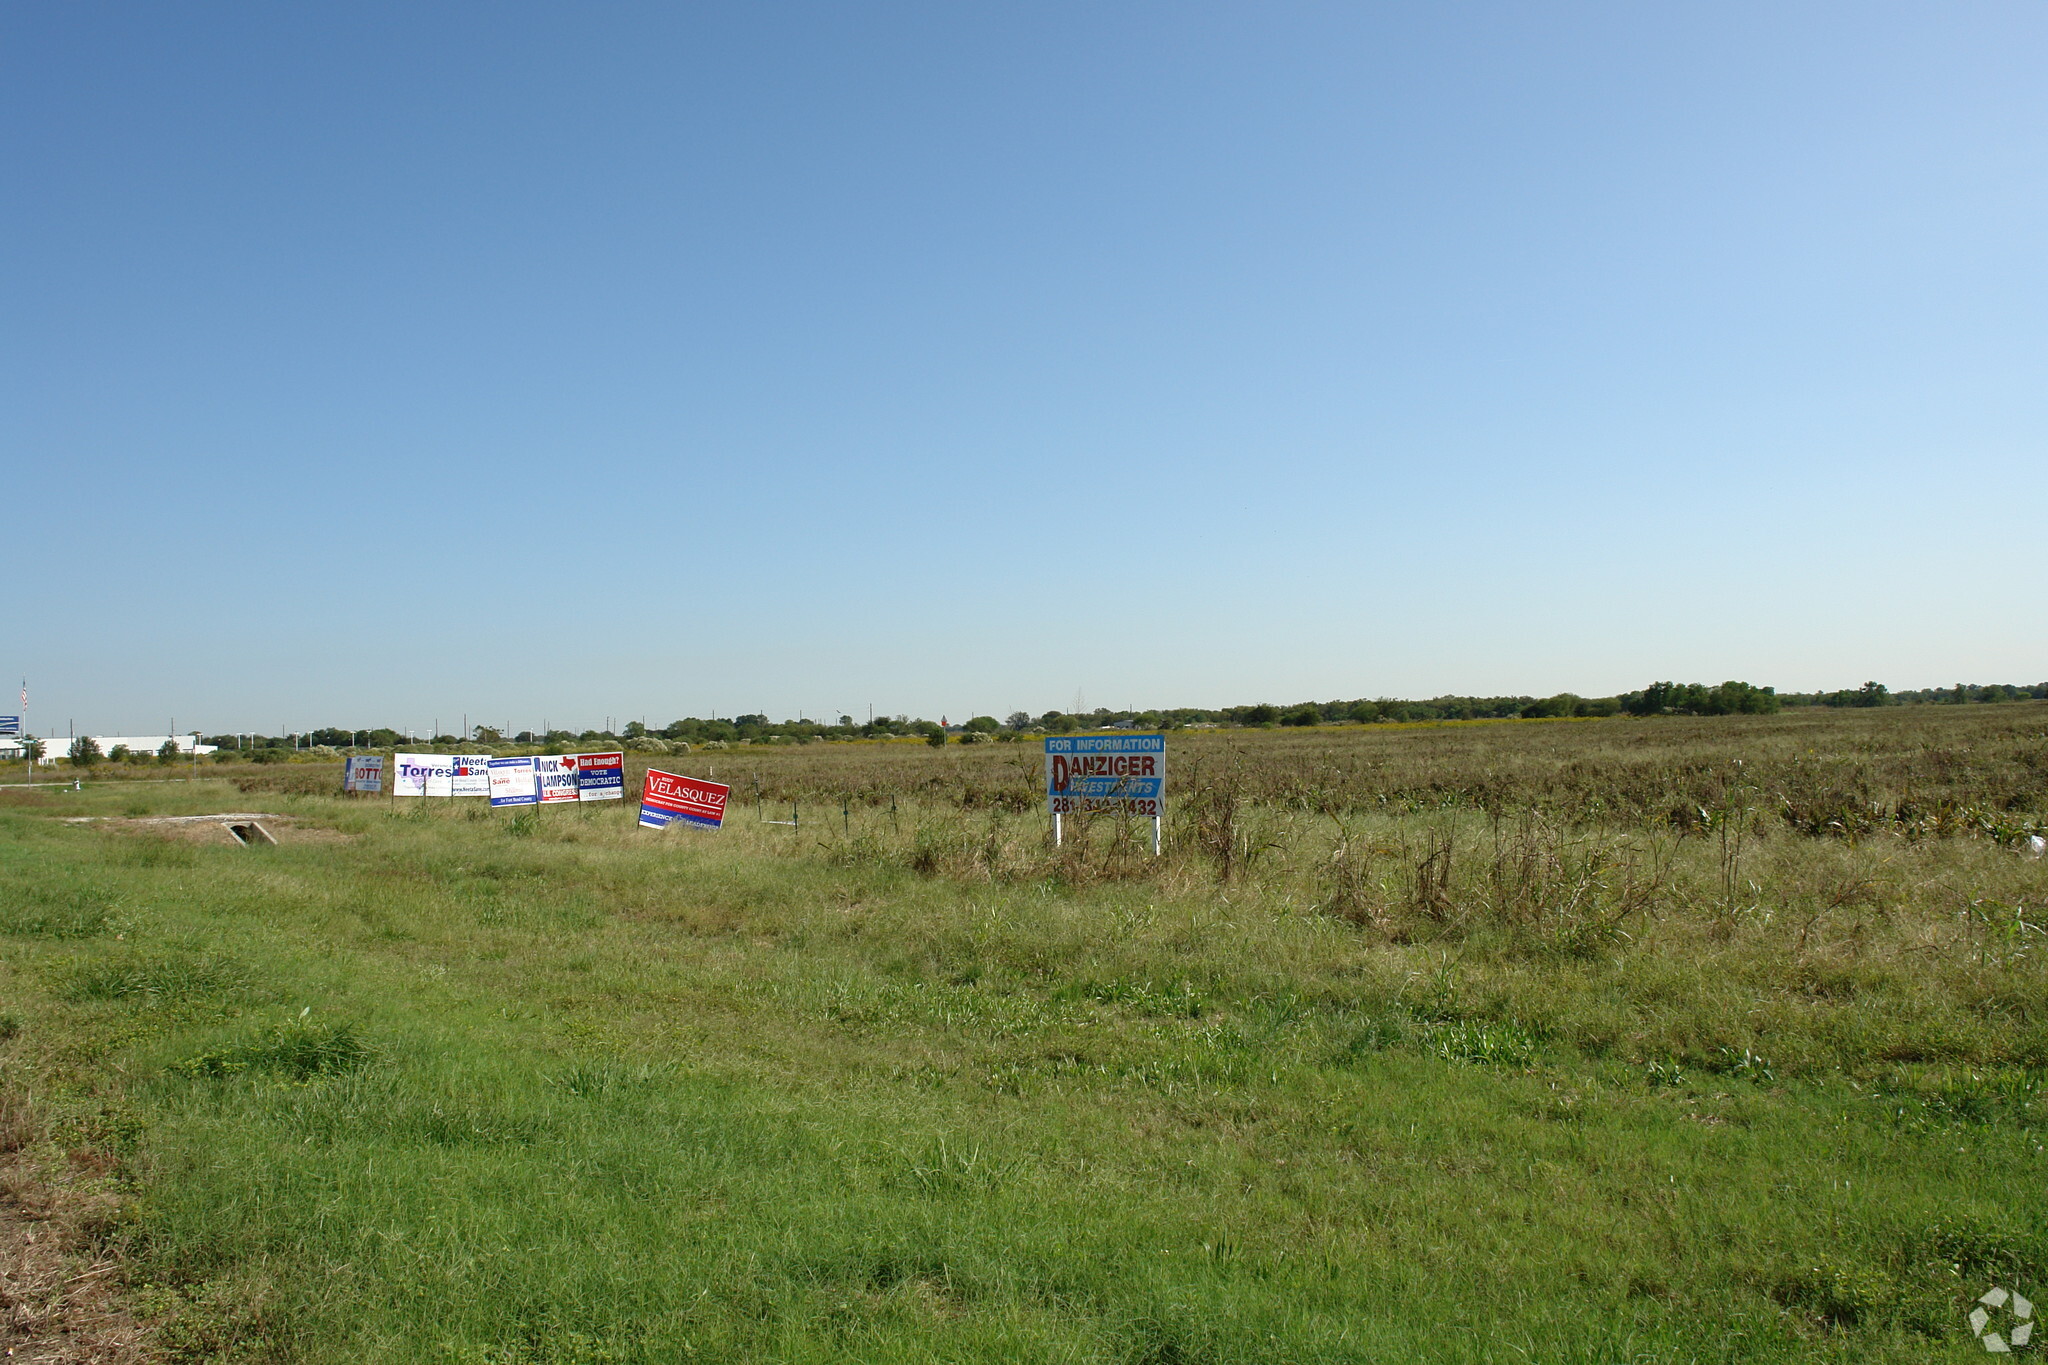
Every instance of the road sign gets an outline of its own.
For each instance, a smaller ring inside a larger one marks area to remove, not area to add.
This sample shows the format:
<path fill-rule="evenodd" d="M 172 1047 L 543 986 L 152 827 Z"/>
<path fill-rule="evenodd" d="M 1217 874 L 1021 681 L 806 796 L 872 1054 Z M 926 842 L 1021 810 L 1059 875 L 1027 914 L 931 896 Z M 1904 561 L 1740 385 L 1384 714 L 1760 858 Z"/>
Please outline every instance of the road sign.
<path fill-rule="evenodd" d="M 530 756 L 489 759 L 487 767 L 490 803 L 492 807 L 535 805 L 540 799 L 534 758 Z"/>
<path fill-rule="evenodd" d="M 646 774 L 639 817 L 640 825 L 652 828 L 663 828 L 672 823 L 681 822 L 716 829 L 721 826 L 730 790 L 730 786 L 651 769 Z"/>
<path fill-rule="evenodd" d="M 622 750 L 604 753 L 588 753 L 575 756 L 579 759 L 577 771 L 578 799 L 586 801 L 622 799 L 624 792 L 623 770 L 624 756 Z"/>

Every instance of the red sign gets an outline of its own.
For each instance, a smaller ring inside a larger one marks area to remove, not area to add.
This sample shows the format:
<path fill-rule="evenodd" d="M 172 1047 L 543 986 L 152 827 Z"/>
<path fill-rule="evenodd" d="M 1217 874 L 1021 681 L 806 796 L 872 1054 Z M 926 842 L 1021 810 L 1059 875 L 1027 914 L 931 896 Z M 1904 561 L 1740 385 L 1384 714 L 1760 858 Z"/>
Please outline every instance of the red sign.
<path fill-rule="evenodd" d="M 716 829 L 721 825 L 730 791 L 728 786 L 649 768 L 645 777 L 639 823 L 649 828 L 661 828 L 678 821 Z"/>

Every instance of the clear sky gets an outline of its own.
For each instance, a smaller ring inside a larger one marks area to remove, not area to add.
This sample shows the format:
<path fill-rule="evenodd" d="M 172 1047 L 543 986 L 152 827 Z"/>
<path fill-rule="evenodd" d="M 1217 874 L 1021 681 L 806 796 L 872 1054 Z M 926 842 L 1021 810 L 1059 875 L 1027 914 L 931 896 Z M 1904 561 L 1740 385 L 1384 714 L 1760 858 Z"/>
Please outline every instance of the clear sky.
<path fill-rule="evenodd" d="M 6 4 L 0 6 L 0 430 L 10 571 L 0 678 L 29 677 L 33 727 L 117 732 L 476 722 L 571 725 L 695 714 L 969 713 L 1390 695 L 1610 693 L 1663 677 L 1799 688 L 2048 678 L 2048 10 L 2036 0 L 1958 4 L 592 4 Z"/>

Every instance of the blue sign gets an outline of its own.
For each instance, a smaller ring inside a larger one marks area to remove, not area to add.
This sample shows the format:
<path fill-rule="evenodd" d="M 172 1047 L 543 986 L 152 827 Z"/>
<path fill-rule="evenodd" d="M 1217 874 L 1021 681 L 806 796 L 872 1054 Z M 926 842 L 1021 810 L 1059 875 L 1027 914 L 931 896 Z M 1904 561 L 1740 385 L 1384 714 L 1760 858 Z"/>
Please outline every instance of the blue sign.
<path fill-rule="evenodd" d="M 1165 738 L 1162 734 L 1093 736 L 1049 736 L 1044 740 L 1048 806 L 1053 815 L 1093 809 L 1114 809 L 1141 816 L 1162 817 L 1166 786 Z"/>
<path fill-rule="evenodd" d="M 531 756 L 508 758 L 491 758 L 488 763 L 489 800 L 492 807 L 534 805 L 539 803 L 540 795 L 535 759 Z"/>
<path fill-rule="evenodd" d="M 15 735 L 20 733 L 20 716 L 0 716 L 0 734 Z"/>
<path fill-rule="evenodd" d="M 578 756 L 577 778 L 578 800 L 585 801 L 622 799 L 624 792 L 624 754 L 622 750 L 605 753 L 587 753 Z"/>

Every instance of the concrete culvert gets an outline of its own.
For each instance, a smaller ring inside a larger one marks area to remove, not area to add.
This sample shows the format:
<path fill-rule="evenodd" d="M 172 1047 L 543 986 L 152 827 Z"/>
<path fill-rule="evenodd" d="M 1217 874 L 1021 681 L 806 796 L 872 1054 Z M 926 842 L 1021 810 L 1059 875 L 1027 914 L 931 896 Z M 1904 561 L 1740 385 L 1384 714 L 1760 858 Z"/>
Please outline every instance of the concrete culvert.
<path fill-rule="evenodd" d="M 278 842 L 273 835 L 259 823 L 251 822 L 228 823 L 226 827 L 241 845 L 274 845 Z"/>

